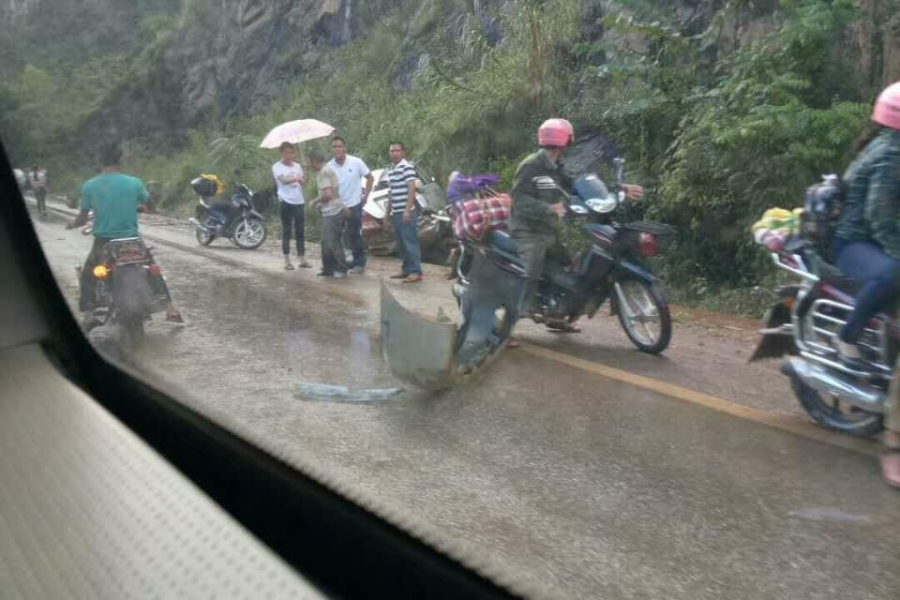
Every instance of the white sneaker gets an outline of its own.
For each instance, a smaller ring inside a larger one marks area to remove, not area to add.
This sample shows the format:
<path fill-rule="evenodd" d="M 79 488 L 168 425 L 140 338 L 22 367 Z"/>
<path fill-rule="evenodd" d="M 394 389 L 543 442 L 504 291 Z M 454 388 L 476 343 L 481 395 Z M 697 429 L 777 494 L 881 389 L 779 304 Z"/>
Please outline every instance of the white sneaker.
<path fill-rule="evenodd" d="M 333 278 L 338 279 L 342 279 L 347 277 L 347 273 L 338 271 L 337 271 L 333 274 Z"/>
<path fill-rule="evenodd" d="M 350 269 L 349 272 L 353 274 L 363 274 L 365 271 L 365 267 L 359 266 L 357 266 Z"/>

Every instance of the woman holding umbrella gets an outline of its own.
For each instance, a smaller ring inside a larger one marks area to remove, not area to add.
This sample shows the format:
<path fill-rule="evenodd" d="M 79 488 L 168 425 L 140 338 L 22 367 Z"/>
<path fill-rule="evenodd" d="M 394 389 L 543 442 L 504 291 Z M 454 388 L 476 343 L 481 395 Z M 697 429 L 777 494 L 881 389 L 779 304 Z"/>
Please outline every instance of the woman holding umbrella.
<path fill-rule="evenodd" d="M 306 183 L 306 178 L 302 168 L 296 161 L 296 149 L 292 143 L 285 141 L 280 145 L 281 159 L 272 166 L 272 173 L 276 181 L 282 227 L 282 246 L 286 271 L 295 269 L 290 259 L 290 251 L 291 233 L 294 229 L 297 248 L 298 261 L 301 268 L 310 268 L 311 264 L 305 259 L 305 203 L 302 187 Z"/>
<path fill-rule="evenodd" d="M 281 159 L 272 166 L 272 173 L 276 181 L 282 225 L 282 244 L 285 261 L 285 269 L 293 271 L 294 267 L 290 260 L 290 245 L 292 229 L 296 240 L 299 265 L 303 268 L 310 268 L 311 264 L 305 260 L 305 203 L 302 187 L 307 180 L 302 168 L 296 161 L 297 151 L 295 145 L 307 141 L 328 136 L 335 131 L 334 127 L 317 120 L 305 119 L 285 123 L 273 129 L 260 144 L 261 148 L 280 149 Z"/>

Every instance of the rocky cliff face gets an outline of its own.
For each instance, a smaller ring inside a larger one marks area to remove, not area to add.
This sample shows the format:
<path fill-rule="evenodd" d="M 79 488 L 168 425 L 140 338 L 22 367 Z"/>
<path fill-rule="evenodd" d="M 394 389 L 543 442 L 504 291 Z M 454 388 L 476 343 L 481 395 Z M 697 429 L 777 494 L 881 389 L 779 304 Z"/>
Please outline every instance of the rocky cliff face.
<path fill-rule="evenodd" d="M 122 91 L 89 122 L 88 128 L 128 136 L 178 134 L 199 123 L 205 116 L 246 113 L 264 105 L 324 61 L 329 48 L 345 45 L 368 33 L 379 18 L 402 5 L 406 36 L 396 41 L 407 50 L 408 57 L 393 75 L 396 86 L 402 87 L 428 50 L 427 29 L 417 31 L 414 24 L 438 14 L 445 20 L 462 10 L 500 8 L 511 0 L 474 0 L 467 2 L 392 0 L 132 0 L 0 0 L 0 25 L 4 32 L 14 32 L 21 42 L 12 51 L 20 62 L 31 59 L 52 61 L 53 46 L 65 45 L 68 56 L 88 56 L 92 53 L 141 51 L 138 25 L 147 15 L 168 15 L 172 31 L 146 67 L 153 75 Z M 679 24 L 687 34 L 699 33 L 718 22 L 719 32 L 718 50 L 725 51 L 749 42 L 778 27 L 777 0 L 760 0 L 739 11 L 722 11 L 732 3 L 722 0 L 648 0 L 664 18 Z M 873 87 L 900 78 L 900 0 L 856 0 L 861 16 L 846 52 L 852 52 L 859 69 Z M 589 42 L 603 36 L 601 17 L 625 10 L 634 4 L 620 0 L 586 0 L 583 33 Z M 9 53 L 0 41 L 0 60 Z"/>

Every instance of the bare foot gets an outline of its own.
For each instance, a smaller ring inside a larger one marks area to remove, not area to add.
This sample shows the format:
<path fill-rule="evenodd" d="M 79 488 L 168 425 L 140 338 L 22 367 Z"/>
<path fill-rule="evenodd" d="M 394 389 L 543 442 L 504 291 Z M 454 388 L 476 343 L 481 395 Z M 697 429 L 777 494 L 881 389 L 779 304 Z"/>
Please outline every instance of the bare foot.
<path fill-rule="evenodd" d="M 900 449 L 888 450 L 881 458 L 881 464 L 883 477 L 886 484 L 896 489 L 900 489 Z"/>

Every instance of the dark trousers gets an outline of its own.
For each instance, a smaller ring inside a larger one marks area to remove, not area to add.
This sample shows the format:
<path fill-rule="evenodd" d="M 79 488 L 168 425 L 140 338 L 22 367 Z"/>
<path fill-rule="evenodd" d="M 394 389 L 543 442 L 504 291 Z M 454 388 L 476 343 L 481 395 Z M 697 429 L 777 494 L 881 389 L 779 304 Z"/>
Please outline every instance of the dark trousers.
<path fill-rule="evenodd" d="M 292 229 L 294 232 L 294 236 L 296 240 L 297 250 L 297 255 L 301 257 L 305 256 L 305 205 L 296 205 L 280 201 L 280 212 L 282 227 L 282 244 L 283 254 L 290 255 L 290 243 Z"/>
<path fill-rule="evenodd" d="M 363 209 L 361 204 L 349 209 L 349 216 L 345 219 L 344 226 L 344 236 L 347 246 L 352 250 L 353 260 L 349 267 L 365 267 L 367 262 L 366 247 L 361 235 Z"/>
<path fill-rule="evenodd" d="M 833 258 L 837 266 L 846 274 L 863 283 L 856 296 L 856 304 L 839 336 L 846 343 L 856 343 L 872 318 L 879 312 L 889 309 L 898 296 L 900 289 L 900 261 L 889 256 L 876 244 L 868 242 L 847 242 L 837 239 L 832 250 Z"/>
<path fill-rule="evenodd" d="M 321 244 L 323 271 L 327 274 L 332 275 L 336 272 L 346 273 L 347 269 L 345 258 L 345 253 L 342 239 L 343 235 L 345 217 L 341 214 L 330 216 L 322 216 L 322 235 Z"/>
<path fill-rule="evenodd" d="M 421 263 L 421 255 L 418 238 L 417 229 L 418 210 L 413 210 L 409 224 L 405 224 L 403 220 L 403 211 L 394 212 L 391 216 L 398 250 L 403 260 L 402 273 L 407 276 L 422 274 Z"/>
<path fill-rule="evenodd" d="M 46 189 L 37 187 L 34 191 L 37 202 L 39 213 L 42 215 L 46 215 Z"/>

